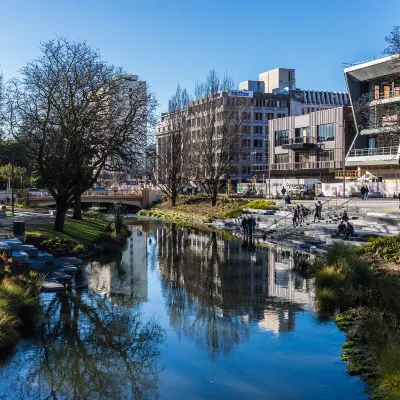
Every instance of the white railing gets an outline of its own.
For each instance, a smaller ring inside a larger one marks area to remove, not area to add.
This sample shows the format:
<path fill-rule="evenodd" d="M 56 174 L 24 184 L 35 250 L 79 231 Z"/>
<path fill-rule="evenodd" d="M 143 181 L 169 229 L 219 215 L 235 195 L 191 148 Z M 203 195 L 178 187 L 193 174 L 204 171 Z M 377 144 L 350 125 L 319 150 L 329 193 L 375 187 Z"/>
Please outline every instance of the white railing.
<path fill-rule="evenodd" d="M 350 150 L 349 155 L 349 157 L 370 156 L 389 155 L 397 155 L 399 147 L 397 146 L 393 146 L 389 147 L 371 148 L 358 149 L 354 149 Z"/>
<path fill-rule="evenodd" d="M 310 169 L 321 169 L 340 168 L 342 167 L 341 162 L 337 161 L 317 161 L 315 162 L 306 162 L 284 163 L 276 163 L 271 165 L 271 170 L 289 170 Z"/>

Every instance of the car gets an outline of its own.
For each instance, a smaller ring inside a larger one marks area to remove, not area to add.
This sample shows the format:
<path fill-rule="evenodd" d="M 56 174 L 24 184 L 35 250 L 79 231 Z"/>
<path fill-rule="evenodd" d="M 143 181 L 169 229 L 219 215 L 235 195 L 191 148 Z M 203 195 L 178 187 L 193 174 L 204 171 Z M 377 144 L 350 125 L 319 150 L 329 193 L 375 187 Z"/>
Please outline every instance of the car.
<path fill-rule="evenodd" d="M 47 194 L 49 193 L 44 190 L 43 190 L 36 188 L 28 188 L 28 195 L 31 197 L 41 197 L 49 195 Z"/>

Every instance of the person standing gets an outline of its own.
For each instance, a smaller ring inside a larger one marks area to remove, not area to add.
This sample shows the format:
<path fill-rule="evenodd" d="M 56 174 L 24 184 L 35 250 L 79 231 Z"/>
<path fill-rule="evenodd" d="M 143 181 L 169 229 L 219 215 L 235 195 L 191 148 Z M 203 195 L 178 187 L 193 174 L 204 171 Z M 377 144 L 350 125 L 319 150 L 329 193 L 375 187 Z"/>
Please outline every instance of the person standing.
<path fill-rule="evenodd" d="M 365 185 L 365 200 L 368 200 L 369 190 L 368 185 Z"/>
<path fill-rule="evenodd" d="M 253 218 L 255 217 L 251 218 L 251 232 L 255 234 L 255 230 L 257 223 L 255 218 Z"/>
<path fill-rule="evenodd" d="M 321 201 L 318 201 L 318 219 L 321 220 L 322 218 L 322 205 Z"/>
<path fill-rule="evenodd" d="M 363 199 L 364 201 L 365 193 L 365 187 L 363 184 L 360 190 L 361 194 L 362 201 Z"/>
<path fill-rule="evenodd" d="M 241 224 L 243 229 L 243 233 L 245 237 L 246 236 L 248 232 L 248 230 L 247 217 L 243 217 Z"/>
<path fill-rule="evenodd" d="M 298 221 L 298 209 L 296 206 L 293 211 L 293 217 L 292 222 L 293 220 L 293 226 L 296 227 L 298 226 L 297 219 Z"/>
<path fill-rule="evenodd" d="M 284 186 L 283 186 L 281 190 L 281 193 L 284 198 L 285 196 L 286 190 Z"/>

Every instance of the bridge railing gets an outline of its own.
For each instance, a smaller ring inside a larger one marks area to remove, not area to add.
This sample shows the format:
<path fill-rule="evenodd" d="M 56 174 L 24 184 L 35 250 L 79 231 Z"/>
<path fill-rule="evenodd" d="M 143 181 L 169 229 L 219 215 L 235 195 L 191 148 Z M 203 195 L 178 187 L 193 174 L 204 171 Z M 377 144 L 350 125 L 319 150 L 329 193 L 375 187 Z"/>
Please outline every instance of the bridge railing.
<path fill-rule="evenodd" d="M 110 198 L 117 197 L 142 197 L 143 195 L 142 190 L 129 190 L 109 191 L 105 191 L 97 192 L 99 191 L 88 190 L 81 195 L 84 197 L 105 197 L 107 198 L 112 197 Z M 29 196 L 30 201 L 31 200 L 49 198 L 53 198 L 50 194 L 44 193 L 39 194 L 41 195 L 36 194 L 36 195 Z"/>

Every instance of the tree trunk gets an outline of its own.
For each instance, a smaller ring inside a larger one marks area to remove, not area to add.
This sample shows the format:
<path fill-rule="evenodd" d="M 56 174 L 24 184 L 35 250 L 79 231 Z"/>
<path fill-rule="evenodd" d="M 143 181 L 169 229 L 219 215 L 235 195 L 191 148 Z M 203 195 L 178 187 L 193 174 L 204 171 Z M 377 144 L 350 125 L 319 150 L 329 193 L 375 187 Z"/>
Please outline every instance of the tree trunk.
<path fill-rule="evenodd" d="M 175 207 L 176 206 L 177 192 L 174 190 L 172 190 L 171 197 L 171 201 L 172 207 Z"/>
<path fill-rule="evenodd" d="M 218 192 L 218 186 L 217 188 L 213 188 L 212 197 L 212 206 L 214 207 L 216 205 Z"/>
<path fill-rule="evenodd" d="M 78 220 L 82 220 L 81 207 L 81 194 L 80 192 L 76 192 L 74 196 L 74 208 L 73 219 Z"/>
<path fill-rule="evenodd" d="M 68 208 L 66 202 L 60 202 L 57 204 L 56 211 L 56 216 L 54 225 L 53 230 L 59 232 L 63 232 L 64 230 L 64 225 L 67 209 Z"/>

